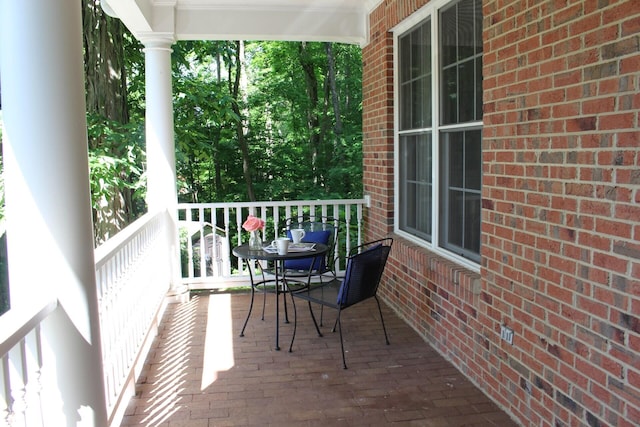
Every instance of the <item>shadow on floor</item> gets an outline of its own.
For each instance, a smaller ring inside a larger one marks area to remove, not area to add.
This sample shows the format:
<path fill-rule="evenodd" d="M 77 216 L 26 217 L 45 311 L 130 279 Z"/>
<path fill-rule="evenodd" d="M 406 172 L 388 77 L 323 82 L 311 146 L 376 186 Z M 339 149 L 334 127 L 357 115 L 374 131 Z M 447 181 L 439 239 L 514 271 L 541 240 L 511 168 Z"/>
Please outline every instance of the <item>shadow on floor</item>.
<path fill-rule="evenodd" d="M 317 337 L 306 304 L 298 304 L 298 330 L 292 353 L 288 352 L 294 322 L 286 324 L 281 304 L 280 351 L 275 351 L 275 296 L 267 294 L 265 320 L 261 320 L 262 296 L 258 297 L 244 337 L 238 337 L 249 306 L 249 294 L 202 294 L 193 297 L 189 302 L 169 306 L 136 388 L 136 395 L 129 404 L 121 426 L 203 427 L 224 426 L 438 426 L 446 427 L 473 426 L 517 426 L 512 420 L 383 304 L 383 310 L 391 344 L 386 346 L 374 300 L 351 308 L 343 313 L 343 329 L 348 369 L 342 369 L 339 336 L 330 332 L 334 317 L 325 312 L 324 338 Z M 293 321 L 291 300 L 288 300 L 289 315 Z"/>

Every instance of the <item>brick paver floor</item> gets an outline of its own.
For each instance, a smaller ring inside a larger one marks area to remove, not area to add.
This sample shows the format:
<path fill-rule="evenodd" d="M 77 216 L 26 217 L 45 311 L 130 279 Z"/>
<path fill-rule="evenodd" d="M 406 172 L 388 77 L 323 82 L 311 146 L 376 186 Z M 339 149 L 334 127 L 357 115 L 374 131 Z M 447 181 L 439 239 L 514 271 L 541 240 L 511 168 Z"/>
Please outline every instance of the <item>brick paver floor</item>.
<path fill-rule="evenodd" d="M 261 320 L 262 298 L 258 298 L 244 337 L 238 337 L 250 303 L 248 294 L 198 294 L 185 303 L 170 304 L 136 387 L 136 395 L 130 402 L 121 426 L 203 427 L 226 426 L 456 426 L 516 426 L 512 420 L 383 304 L 383 311 L 391 345 L 385 344 L 375 302 L 371 300 L 342 312 L 348 370 L 342 369 L 339 336 L 331 332 L 331 313 L 325 312 L 324 337 L 317 337 L 306 304 L 298 302 L 298 330 L 292 353 L 288 349 L 294 323 L 281 322 L 280 351 L 274 351 L 275 321 L 275 295 L 267 295 L 265 321 Z"/>

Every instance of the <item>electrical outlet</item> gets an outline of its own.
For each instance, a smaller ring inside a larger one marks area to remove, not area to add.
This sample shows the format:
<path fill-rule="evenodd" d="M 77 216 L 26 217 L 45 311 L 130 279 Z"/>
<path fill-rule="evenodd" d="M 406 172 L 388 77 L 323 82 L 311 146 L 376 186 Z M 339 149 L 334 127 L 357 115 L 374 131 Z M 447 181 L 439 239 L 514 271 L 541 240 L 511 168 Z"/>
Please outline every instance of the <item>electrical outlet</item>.
<path fill-rule="evenodd" d="M 506 326 L 502 325 L 501 326 L 501 339 L 506 341 L 508 344 L 513 345 L 513 337 L 514 333 L 512 329 Z"/>

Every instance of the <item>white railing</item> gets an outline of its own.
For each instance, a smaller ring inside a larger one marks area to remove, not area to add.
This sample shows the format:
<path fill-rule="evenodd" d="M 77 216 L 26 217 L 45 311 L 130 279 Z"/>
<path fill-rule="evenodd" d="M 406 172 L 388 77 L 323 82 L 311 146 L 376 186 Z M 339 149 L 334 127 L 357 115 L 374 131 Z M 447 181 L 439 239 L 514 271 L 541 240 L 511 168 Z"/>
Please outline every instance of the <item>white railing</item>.
<path fill-rule="evenodd" d="M 248 272 L 243 269 L 242 261 L 232 256 L 231 251 L 233 247 L 247 242 L 249 234 L 240 227 L 250 213 L 263 219 L 267 224 L 261 234 L 264 242 L 269 242 L 277 236 L 282 236 L 286 219 L 303 215 L 316 219 L 330 217 L 338 220 L 340 228 L 340 235 L 335 248 L 336 256 L 343 259 L 352 246 L 361 244 L 363 236 L 364 208 L 368 204 L 368 199 L 342 199 L 336 200 L 284 201 L 220 203 L 178 204 L 178 212 L 182 257 L 182 271 L 183 283 L 188 284 L 191 289 L 213 288 L 232 283 L 248 283 Z M 342 272 L 345 266 L 343 262 L 336 266 L 338 273 Z"/>
<path fill-rule="evenodd" d="M 10 310 L 0 317 L 0 355 L 1 359 L 0 374 L 0 426 L 45 426 L 41 410 L 43 406 L 40 396 L 44 385 L 40 382 L 41 372 L 45 369 L 55 369 L 56 360 L 43 359 L 41 333 L 41 323 L 56 310 L 57 304 L 57 299 L 35 295 L 30 305 L 20 310 Z"/>
<path fill-rule="evenodd" d="M 168 293 L 171 276 L 171 265 L 170 238 L 174 225 L 167 212 L 153 215 L 147 214 L 95 250 L 97 288 L 98 292 L 107 409 L 111 423 L 120 419 L 131 395 L 133 395 L 136 380 L 156 331 L 165 307 L 165 297 Z"/>
<path fill-rule="evenodd" d="M 155 215 L 145 215 L 95 251 L 97 287 L 98 291 L 105 385 L 109 422 L 118 425 L 129 398 L 133 393 L 135 382 L 151 342 L 155 334 L 154 330 L 161 317 L 171 275 L 163 266 L 170 266 L 168 237 L 174 226 L 166 212 Z M 41 409 L 49 404 L 42 400 L 42 396 L 57 394 L 63 385 L 40 382 L 42 372 L 56 370 L 56 360 L 45 356 L 43 352 L 44 338 L 41 333 L 42 325 L 58 306 L 56 295 L 50 296 L 35 294 L 28 306 L 10 310 L 0 317 L 0 426 L 19 426 L 32 427 L 49 425 L 43 418 Z"/>
<path fill-rule="evenodd" d="M 170 214 L 166 212 L 153 215 L 147 214 L 95 250 L 95 265 L 98 296 L 107 410 L 110 426 L 117 426 L 134 390 L 134 386 L 164 310 L 170 281 L 174 275 L 171 269 L 176 254 L 171 253 L 172 237 L 175 233 L 175 226 Z M 202 286 L 202 281 L 210 280 L 216 283 L 237 279 L 246 282 L 248 278 L 242 270 L 241 260 L 233 260 L 228 252 L 229 247 L 242 243 L 248 236 L 240 227 L 250 212 L 268 222 L 262 236 L 265 242 L 282 233 L 285 218 L 305 214 L 316 218 L 334 217 L 339 219 L 342 227 L 342 238 L 336 251 L 345 255 L 351 247 L 361 242 L 366 199 L 347 200 L 237 203 L 181 204 L 178 208 L 179 220 L 190 219 L 185 225 L 197 227 L 190 228 L 186 235 L 191 237 L 184 248 L 188 255 L 189 275 L 182 281 L 195 284 L 192 288 Z M 33 304 L 24 310 L 11 310 L 0 317 L 0 426 L 43 426 L 47 424 L 42 418 L 40 409 L 48 403 L 40 401 L 42 396 L 49 394 L 44 388 L 50 385 L 40 383 L 40 373 L 47 369 L 55 369 L 55 360 L 46 360 L 42 351 L 41 325 L 58 307 L 57 296 L 34 295 Z M 194 256 L 196 252 L 203 260 L 208 256 L 218 264 L 210 269 L 216 276 L 208 275 L 205 264 L 198 270 L 202 277 L 197 277 Z M 195 240 L 206 241 L 207 229 L 212 236 L 210 245 L 194 246 Z"/>

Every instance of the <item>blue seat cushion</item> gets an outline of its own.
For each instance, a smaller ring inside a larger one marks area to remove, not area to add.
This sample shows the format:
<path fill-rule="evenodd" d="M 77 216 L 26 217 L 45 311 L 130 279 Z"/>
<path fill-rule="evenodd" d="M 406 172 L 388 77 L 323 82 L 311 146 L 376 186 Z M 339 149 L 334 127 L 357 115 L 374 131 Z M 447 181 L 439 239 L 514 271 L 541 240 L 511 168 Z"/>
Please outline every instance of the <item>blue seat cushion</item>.
<path fill-rule="evenodd" d="M 308 258 L 288 260 L 284 260 L 284 268 L 292 270 L 309 270 L 313 265 L 313 271 L 321 271 L 325 269 L 325 256 L 319 256 L 314 258 Z M 306 231 L 305 236 L 302 240 L 302 242 L 309 243 L 317 243 L 328 244 L 331 233 L 329 230 L 321 230 L 319 231 Z M 287 237 L 291 239 L 291 234 L 289 230 L 287 230 Z"/>
<path fill-rule="evenodd" d="M 347 297 L 352 266 L 353 263 L 351 258 L 347 264 L 344 278 L 339 290 L 337 298 L 337 305 L 342 305 L 347 304 Z M 363 261 L 365 261 L 367 257 L 370 257 L 372 252 L 373 252 L 380 248 L 383 245 L 379 243 L 379 244 L 374 245 L 358 254 L 356 256 Z"/>

